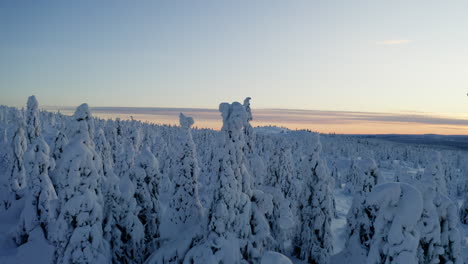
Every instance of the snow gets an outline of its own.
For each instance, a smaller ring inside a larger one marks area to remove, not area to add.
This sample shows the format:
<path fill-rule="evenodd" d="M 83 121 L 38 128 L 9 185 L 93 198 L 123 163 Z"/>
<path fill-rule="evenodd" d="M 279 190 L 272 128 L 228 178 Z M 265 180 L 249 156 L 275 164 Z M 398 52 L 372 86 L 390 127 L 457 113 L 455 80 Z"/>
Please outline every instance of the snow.
<path fill-rule="evenodd" d="M 292 264 L 291 260 L 285 256 L 279 253 L 270 251 L 267 251 L 263 256 L 261 262 L 261 264 Z"/>
<path fill-rule="evenodd" d="M 468 197 L 464 189 L 467 185 L 468 155 L 465 151 L 437 149 L 432 146 L 419 146 L 341 135 L 319 135 L 310 131 L 293 131 L 271 126 L 253 128 L 250 122 L 254 119 L 249 96 L 242 102 L 220 103 L 219 110 L 224 122 L 221 131 L 192 128 L 196 120 L 180 112 L 178 126 L 143 123 L 133 120 L 105 120 L 94 118 L 87 104 L 79 105 L 73 117 L 40 111 L 36 97 L 29 97 L 26 110 L 0 106 L 0 263 L 196 263 L 210 264 L 221 263 L 349 263 L 429 263 L 439 261 L 456 264 L 468 262 L 468 226 L 462 223 L 468 214 Z"/>

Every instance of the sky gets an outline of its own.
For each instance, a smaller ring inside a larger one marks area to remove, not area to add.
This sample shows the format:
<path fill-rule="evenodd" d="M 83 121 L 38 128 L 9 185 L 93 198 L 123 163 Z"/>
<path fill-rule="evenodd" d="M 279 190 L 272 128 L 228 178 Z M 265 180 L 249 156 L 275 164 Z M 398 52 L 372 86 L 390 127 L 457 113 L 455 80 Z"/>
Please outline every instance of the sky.
<path fill-rule="evenodd" d="M 221 101 L 239 101 L 248 96 L 252 97 L 252 107 L 259 109 L 293 109 L 342 112 L 359 112 L 406 116 L 410 113 L 436 118 L 468 119 L 468 30 L 468 1 L 406 0 L 306 0 L 288 1 L 270 0 L 246 1 L 192 0 L 142 1 L 24 1 L 0 1 L 0 105 L 24 106 L 27 96 L 34 94 L 43 106 L 74 106 L 86 102 L 92 106 L 135 107 L 173 107 L 215 109 Z M 375 124 L 382 122 L 391 127 L 389 121 L 377 121 L 370 118 L 346 125 L 360 126 L 360 130 L 376 130 Z M 406 132 L 415 130 L 407 123 L 399 121 L 399 131 Z M 463 130 L 465 125 L 461 123 L 447 124 Z M 436 128 L 428 128 L 428 132 L 441 132 Z M 316 124 L 328 126 L 325 120 Z"/>

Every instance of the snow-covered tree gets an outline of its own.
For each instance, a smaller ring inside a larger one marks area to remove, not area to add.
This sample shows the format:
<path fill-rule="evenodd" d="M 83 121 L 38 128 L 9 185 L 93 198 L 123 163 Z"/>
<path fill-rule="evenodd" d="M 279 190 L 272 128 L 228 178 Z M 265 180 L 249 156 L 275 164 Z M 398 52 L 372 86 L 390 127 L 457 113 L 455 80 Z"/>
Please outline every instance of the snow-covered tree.
<path fill-rule="evenodd" d="M 41 127 L 40 124 L 38 105 L 38 102 L 35 96 L 30 96 L 27 102 L 26 117 L 27 133 L 28 143 L 30 143 L 39 136 Z"/>
<path fill-rule="evenodd" d="M 27 148 L 27 138 L 25 132 L 24 126 L 24 121 L 21 115 L 17 113 L 16 120 L 17 124 L 16 126 L 16 130 L 14 133 L 12 141 L 12 155 L 11 153 L 12 160 L 12 164 L 10 176 L 10 186 L 11 190 L 15 193 L 16 199 L 20 199 L 24 195 L 23 191 L 26 186 L 26 169 L 24 165 L 24 156 L 26 152 Z"/>
<path fill-rule="evenodd" d="M 135 187 L 135 195 L 134 193 L 138 207 L 142 210 L 138 213 L 139 221 L 143 224 L 145 233 L 145 247 L 142 252 L 144 256 L 146 256 L 155 249 L 155 240 L 159 235 L 160 212 L 159 189 L 160 175 L 158 163 L 154 156 L 147 147 L 140 152 L 136 159 L 134 167 L 131 168 L 129 172 L 130 177 Z"/>
<path fill-rule="evenodd" d="M 96 152 L 92 137 L 94 133 L 94 122 L 87 104 L 82 104 L 76 109 L 71 126 L 72 135 L 70 143 L 65 148 L 61 158 L 54 173 L 57 181 L 60 209 L 53 234 L 53 238 L 56 248 L 56 262 L 61 263 L 108 263 L 110 259 L 105 249 L 105 242 L 102 229 L 103 216 L 102 205 L 102 196 L 100 188 L 101 177 L 99 169 L 101 160 Z"/>
<path fill-rule="evenodd" d="M 113 160 L 111 151 L 111 147 L 107 141 L 106 137 L 103 130 L 99 129 L 97 133 L 96 142 L 96 151 L 101 156 L 102 162 L 103 182 L 102 180 L 101 189 L 103 196 L 104 205 L 103 210 L 103 235 L 110 246 L 110 250 L 114 252 L 120 249 L 121 234 L 122 234 L 118 227 L 118 221 L 122 214 L 121 205 L 121 194 L 119 186 L 120 184 L 120 179 L 115 174 L 113 170 Z M 113 261 L 119 261 L 113 254 Z"/>
<path fill-rule="evenodd" d="M 120 207 L 119 214 L 116 216 L 117 220 L 117 230 L 113 231 L 114 233 L 112 244 L 113 252 L 113 262 L 122 263 L 142 263 L 144 260 L 144 256 L 145 228 L 138 217 L 140 213 L 141 209 L 137 204 L 135 196 L 135 186 L 127 174 L 120 179 L 120 186 L 121 197 L 119 200 Z"/>
<path fill-rule="evenodd" d="M 65 147 L 69 142 L 68 138 L 65 133 L 64 133 L 60 130 L 59 130 L 56 135 L 54 139 L 53 146 L 52 157 L 56 160 L 54 161 L 58 161 L 61 157 Z"/>
<path fill-rule="evenodd" d="M 373 231 L 372 223 L 374 217 L 370 211 L 366 204 L 366 199 L 368 195 L 379 182 L 380 178 L 377 166 L 374 160 L 369 158 L 359 160 L 355 160 L 353 164 L 354 177 L 353 181 L 354 193 L 352 204 L 347 216 L 347 238 L 346 247 L 348 248 L 352 247 L 358 250 L 362 250 L 363 254 L 367 255 L 369 249 Z"/>
<path fill-rule="evenodd" d="M 238 101 L 231 104 L 222 103 L 219 108 L 223 118 L 222 137 L 221 137 L 214 164 L 217 174 L 214 184 L 215 188 L 212 204 L 208 217 L 209 222 L 208 227 L 209 233 L 208 244 L 219 244 L 219 248 L 211 252 L 221 262 L 231 261 L 234 263 L 240 262 L 241 256 L 241 251 L 247 255 L 247 240 L 251 234 L 250 218 L 251 216 L 251 209 L 250 196 L 244 192 L 251 192 L 250 187 L 244 184 L 250 183 L 250 175 L 246 167 L 246 160 L 242 149 L 245 144 L 244 136 L 242 129 L 246 121 L 246 113 L 244 108 Z M 229 251 L 231 255 L 227 254 Z"/>
<path fill-rule="evenodd" d="M 425 171 L 418 183 L 418 187 L 423 195 L 423 210 L 419 225 L 421 237 L 419 244 L 419 263 L 437 263 L 441 261 L 449 263 L 461 263 L 460 250 L 460 239 L 457 224 L 458 220 L 457 213 L 457 206 L 446 195 L 445 180 L 441 171 L 439 170 L 440 166 L 440 153 L 435 151 L 430 153 L 429 160 L 429 166 Z"/>
<path fill-rule="evenodd" d="M 30 232 L 39 225 L 46 236 L 49 230 L 49 226 L 55 218 L 56 214 L 56 210 L 57 196 L 51 180 L 49 177 L 49 170 L 54 168 L 55 164 L 54 160 L 49 156 L 49 147 L 41 135 L 41 130 L 39 121 L 38 104 L 34 97 L 30 97 L 28 101 L 28 131 L 31 131 L 30 135 L 30 146 L 25 156 L 25 165 L 27 173 L 27 181 L 28 189 L 26 193 L 26 197 L 25 206 L 21 214 L 15 241 L 19 244 L 26 242 Z"/>
<path fill-rule="evenodd" d="M 444 176 L 444 170 L 442 167 L 441 157 L 441 153 L 437 151 L 431 151 L 428 155 L 428 164 L 424 171 L 424 173 L 423 177 L 432 179 L 435 185 L 435 191 L 441 194 L 447 195 L 447 185 L 446 180 Z"/>
<path fill-rule="evenodd" d="M 333 199 L 328 177 L 330 177 L 325 162 L 320 158 L 321 146 L 318 134 L 314 134 L 305 132 L 302 138 L 304 142 L 301 173 L 304 180 L 304 184 L 299 206 L 300 230 L 295 246 L 298 257 L 311 263 L 328 263 L 330 255 L 333 249 L 331 241 L 331 220 L 333 216 Z"/>
<path fill-rule="evenodd" d="M 273 153 L 270 157 L 267 175 L 264 184 L 273 188 L 262 187 L 262 189 L 272 195 L 273 209 L 270 219 L 271 232 L 276 242 L 275 249 L 283 253 L 291 253 L 292 247 L 292 242 L 294 238 L 295 232 L 296 217 L 298 202 L 297 198 L 300 193 L 299 183 L 295 177 L 294 163 L 291 151 L 291 147 L 288 142 L 280 138 L 277 138 Z"/>
<path fill-rule="evenodd" d="M 370 264 L 387 263 L 403 263 L 414 264 L 418 263 L 417 253 L 419 238 L 419 233 L 417 228 L 417 224 L 421 216 L 423 205 L 421 193 L 412 186 L 405 183 L 388 183 L 376 186 L 366 200 L 366 204 L 374 209 L 375 219 L 372 224 L 374 228 L 374 232 L 366 263 Z"/>
<path fill-rule="evenodd" d="M 167 214 L 168 220 L 172 223 L 173 231 L 178 232 L 185 229 L 187 225 L 192 225 L 200 222 L 202 210 L 198 195 L 198 185 L 199 170 L 196 149 L 195 145 L 193 141 L 190 127 L 195 123 L 191 117 L 187 117 L 181 113 L 180 116 L 180 122 L 181 130 L 177 142 L 178 146 L 174 146 L 178 151 L 175 164 L 176 167 L 173 168 L 173 181 L 174 187 Z"/>

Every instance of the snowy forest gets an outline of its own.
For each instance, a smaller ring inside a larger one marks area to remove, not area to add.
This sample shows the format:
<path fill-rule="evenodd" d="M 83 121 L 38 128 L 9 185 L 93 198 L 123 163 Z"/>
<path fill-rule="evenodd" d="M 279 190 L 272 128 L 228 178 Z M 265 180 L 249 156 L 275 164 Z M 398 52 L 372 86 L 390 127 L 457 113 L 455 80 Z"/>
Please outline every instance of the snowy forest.
<path fill-rule="evenodd" d="M 221 131 L 194 128 L 194 119 L 181 113 L 179 126 L 148 123 L 134 120 L 104 119 L 93 117 L 88 104 L 79 105 L 72 116 L 41 110 L 36 97 L 30 96 L 24 108 L 0 106 L 0 263 L 131 263 L 162 264 L 313 263 L 369 263 L 468 263 L 466 243 L 468 228 L 468 156 L 465 151 L 399 143 L 343 135 L 321 134 L 305 130 L 296 131 L 274 127 L 253 128 L 251 124 L 253 117 L 249 97 L 242 102 L 222 103 L 218 107 L 223 122 Z"/>

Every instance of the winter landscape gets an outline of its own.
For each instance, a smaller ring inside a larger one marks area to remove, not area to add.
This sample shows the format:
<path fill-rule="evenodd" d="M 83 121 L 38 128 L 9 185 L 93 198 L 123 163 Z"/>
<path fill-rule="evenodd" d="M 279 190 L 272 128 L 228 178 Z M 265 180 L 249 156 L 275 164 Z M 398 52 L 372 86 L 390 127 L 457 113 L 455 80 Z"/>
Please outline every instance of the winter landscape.
<path fill-rule="evenodd" d="M 0 263 L 304 263 L 466 263 L 466 241 L 468 237 L 467 155 L 466 151 L 400 143 L 342 135 L 320 134 L 305 130 L 291 130 L 272 127 L 253 128 L 250 123 L 253 118 L 249 97 L 242 102 L 220 103 L 219 110 L 223 123 L 221 131 L 206 129 L 192 129 L 194 119 L 180 112 L 180 126 L 158 125 L 132 120 L 105 120 L 93 117 L 88 104 L 79 105 L 72 117 L 41 110 L 36 97 L 30 96 L 24 109 L 0 107 L 1 154 Z"/>
<path fill-rule="evenodd" d="M 346 0 L 137 0 L 0 1 L 0 264 L 418 264 L 468 264 L 468 26 L 468 1 Z"/>

